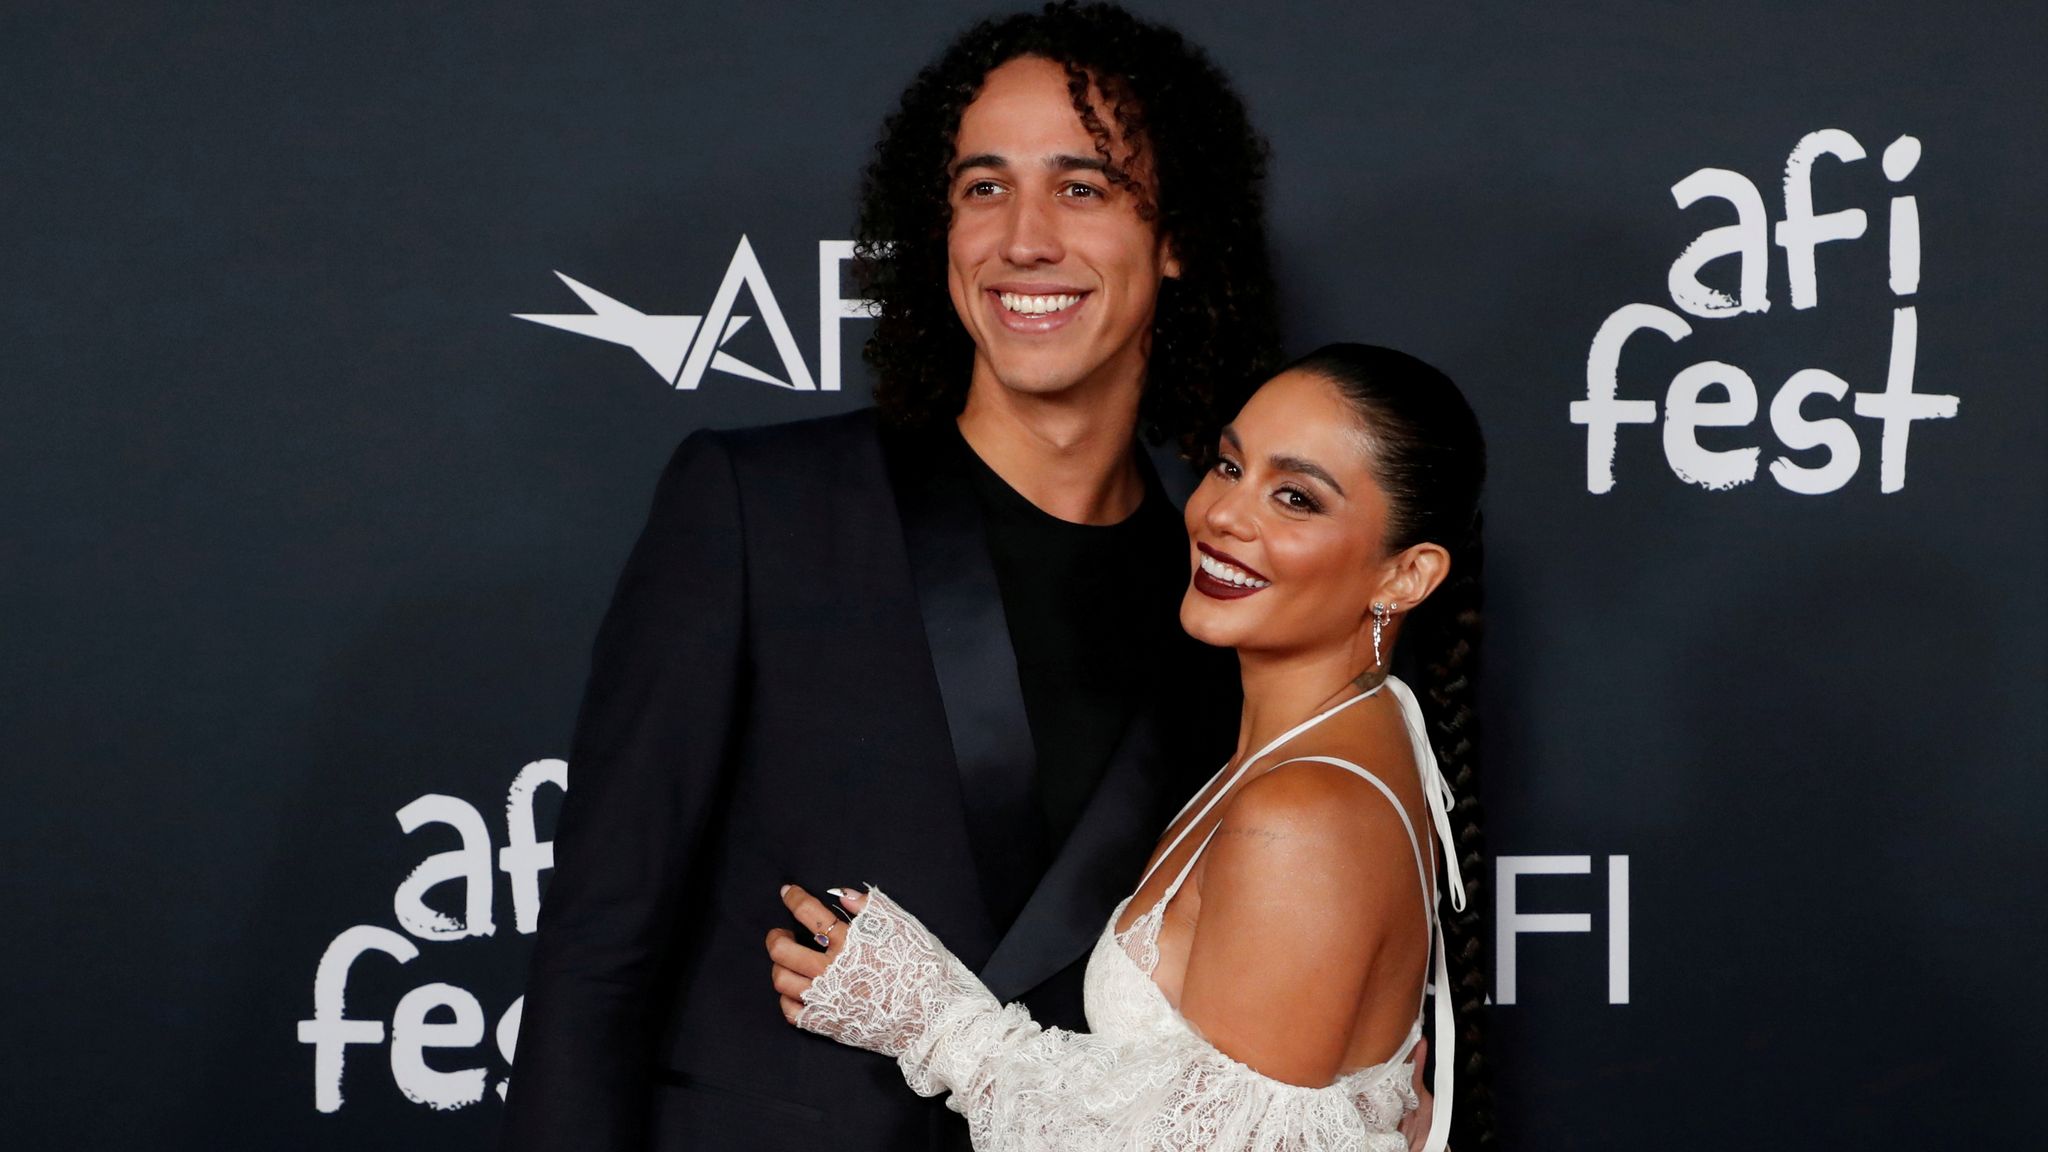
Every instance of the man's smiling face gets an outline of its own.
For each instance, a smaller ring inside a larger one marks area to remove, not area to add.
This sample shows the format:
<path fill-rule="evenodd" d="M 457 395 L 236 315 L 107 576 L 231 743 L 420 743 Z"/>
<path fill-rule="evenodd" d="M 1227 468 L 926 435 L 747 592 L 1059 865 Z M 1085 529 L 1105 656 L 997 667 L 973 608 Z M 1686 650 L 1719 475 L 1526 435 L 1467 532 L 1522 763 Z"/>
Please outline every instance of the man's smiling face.
<path fill-rule="evenodd" d="M 1150 188 L 1146 167 L 1123 164 L 1138 188 L 1113 183 L 1095 142 L 1074 107 L 1064 66 L 1039 57 L 1020 57 L 993 69 L 960 119 L 949 197 L 948 282 L 952 303 L 975 344 L 974 377 L 1019 392 L 1050 396 L 1078 388 L 1142 381 L 1161 278 L 1179 273 L 1165 238 L 1140 213 L 1140 188 Z M 1096 100 L 1095 115 L 1111 132 L 1110 155 L 1123 161 L 1130 148 L 1116 133 L 1113 110 Z"/>

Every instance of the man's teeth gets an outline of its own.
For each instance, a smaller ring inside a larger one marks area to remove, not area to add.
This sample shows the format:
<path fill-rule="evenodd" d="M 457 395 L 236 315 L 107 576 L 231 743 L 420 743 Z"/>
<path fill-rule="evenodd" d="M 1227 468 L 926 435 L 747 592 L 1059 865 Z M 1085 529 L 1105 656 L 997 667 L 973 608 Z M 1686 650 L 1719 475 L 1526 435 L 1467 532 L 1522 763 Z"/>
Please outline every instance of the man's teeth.
<path fill-rule="evenodd" d="M 1204 554 L 1200 562 L 1201 569 L 1213 578 L 1237 587 L 1258 588 L 1269 586 L 1270 581 L 1258 579 L 1241 569 L 1218 560 L 1211 556 Z"/>
<path fill-rule="evenodd" d="M 999 293 L 1003 307 L 1013 312 L 1028 315 L 1041 315 L 1063 310 L 1079 302 L 1081 296 L 1077 294 L 1029 295 L 1014 293 Z"/>

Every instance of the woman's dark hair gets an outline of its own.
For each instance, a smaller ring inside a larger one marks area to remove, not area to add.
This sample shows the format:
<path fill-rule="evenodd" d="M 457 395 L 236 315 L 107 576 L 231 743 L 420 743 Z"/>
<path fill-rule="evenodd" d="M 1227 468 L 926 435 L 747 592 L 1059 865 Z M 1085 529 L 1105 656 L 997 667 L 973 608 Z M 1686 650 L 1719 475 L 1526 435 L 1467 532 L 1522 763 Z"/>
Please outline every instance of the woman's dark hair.
<path fill-rule="evenodd" d="M 974 349 L 947 292 L 950 168 L 961 117 L 992 69 L 1019 57 L 1042 57 L 1064 66 L 1074 107 L 1118 186 L 1143 191 L 1130 173 L 1141 156 L 1154 190 L 1140 201 L 1141 212 L 1168 236 L 1182 273 L 1163 282 L 1154 321 L 1141 424 L 1149 439 L 1176 438 L 1190 457 L 1198 453 L 1279 359 L 1277 311 L 1264 228 L 1265 145 L 1227 79 L 1203 52 L 1172 29 L 1143 21 L 1112 4 L 1065 3 L 982 22 L 965 33 L 914 79 L 888 121 L 863 179 L 854 270 L 864 296 L 875 303 L 877 323 L 863 354 L 877 374 L 874 400 L 887 417 L 912 426 L 958 414 L 965 402 Z M 1124 155 L 1112 155 L 1112 132 L 1095 112 L 1090 87 L 1113 112 Z"/>
<path fill-rule="evenodd" d="M 1457 1031 L 1453 1147 L 1472 1150 L 1494 1144 L 1492 1108 L 1484 1050 L 1483 1010 L 1487 988 L 1487 936 L 1481 916 L 1487 876 L 1481 816 L 1475 687 L 1482 619 L 1483 557 L 1480 502 L 1486 469 L 1484 440 L 1475 414 L 1456 385 L 1441 372 L 1415 357 L 1385 347 L 1336 343 L 1315 350 L 1282 370 L 1306 372 L 1331 382 L 1355 408 L 1365 426 L 1374 474 L 1389 502 L 1386 544 L 1390 553 L 1427 541 L 1445 547 L 1452 561 L 1447 580 L 1408 615 L 1397 657 L 1418 686 L 1439 764 L 1457 797 L 1450 819 L 1468 903 L 1461 914 L 1445 908 L 1444 928 L 1454 990 Z"/>

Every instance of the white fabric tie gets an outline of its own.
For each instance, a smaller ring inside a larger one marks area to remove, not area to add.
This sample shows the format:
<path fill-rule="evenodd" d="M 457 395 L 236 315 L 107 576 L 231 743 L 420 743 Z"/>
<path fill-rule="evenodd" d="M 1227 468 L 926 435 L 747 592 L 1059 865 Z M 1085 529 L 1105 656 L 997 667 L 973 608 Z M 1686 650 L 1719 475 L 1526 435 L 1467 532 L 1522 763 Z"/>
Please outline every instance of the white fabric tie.
<path fill-rule="evenodd" d="M 1454 910 L 1464 911 L 1466 898 L 1448 816 L 1455 803 L 1455 794 L 1441 771 L 1427 732 L 1419 702 L 1406 684 L 1390 675 L 1386 681 L 1400 700 L 1438 839 L 1439 853 L 1444 861 L 1446 883 Z M 1431 1125 L 1421 1152 L 1446 1152 L 1453 1107 L 1456 1029 L 1453 999 L 1447 968 L 1447 952 L 1439 913 L 1435 918 L 1433 995 L 1436 1044 Z"/>

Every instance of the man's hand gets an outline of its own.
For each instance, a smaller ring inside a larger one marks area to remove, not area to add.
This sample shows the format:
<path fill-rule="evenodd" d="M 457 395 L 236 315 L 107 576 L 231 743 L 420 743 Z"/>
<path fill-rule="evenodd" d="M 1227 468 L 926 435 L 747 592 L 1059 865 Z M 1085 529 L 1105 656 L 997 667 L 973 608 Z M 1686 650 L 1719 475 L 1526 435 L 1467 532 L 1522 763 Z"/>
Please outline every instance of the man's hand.
<path fill-rule="evenodd" d="M 1428 1057 L 1429 1040 L 1425 1037 L 1419 1040 L 1413 1054 L 1413 1089 L 1420 1102 L 1419 1107 L 1407 1115 L 1400 1124 L 1400 1130 L 1407 1141 L 1408 1152 L 1419 1152 L 1428 1136 L 1433 1116 L 1433 1097 L 1424 1080 L 1424 1068 Z"/>

